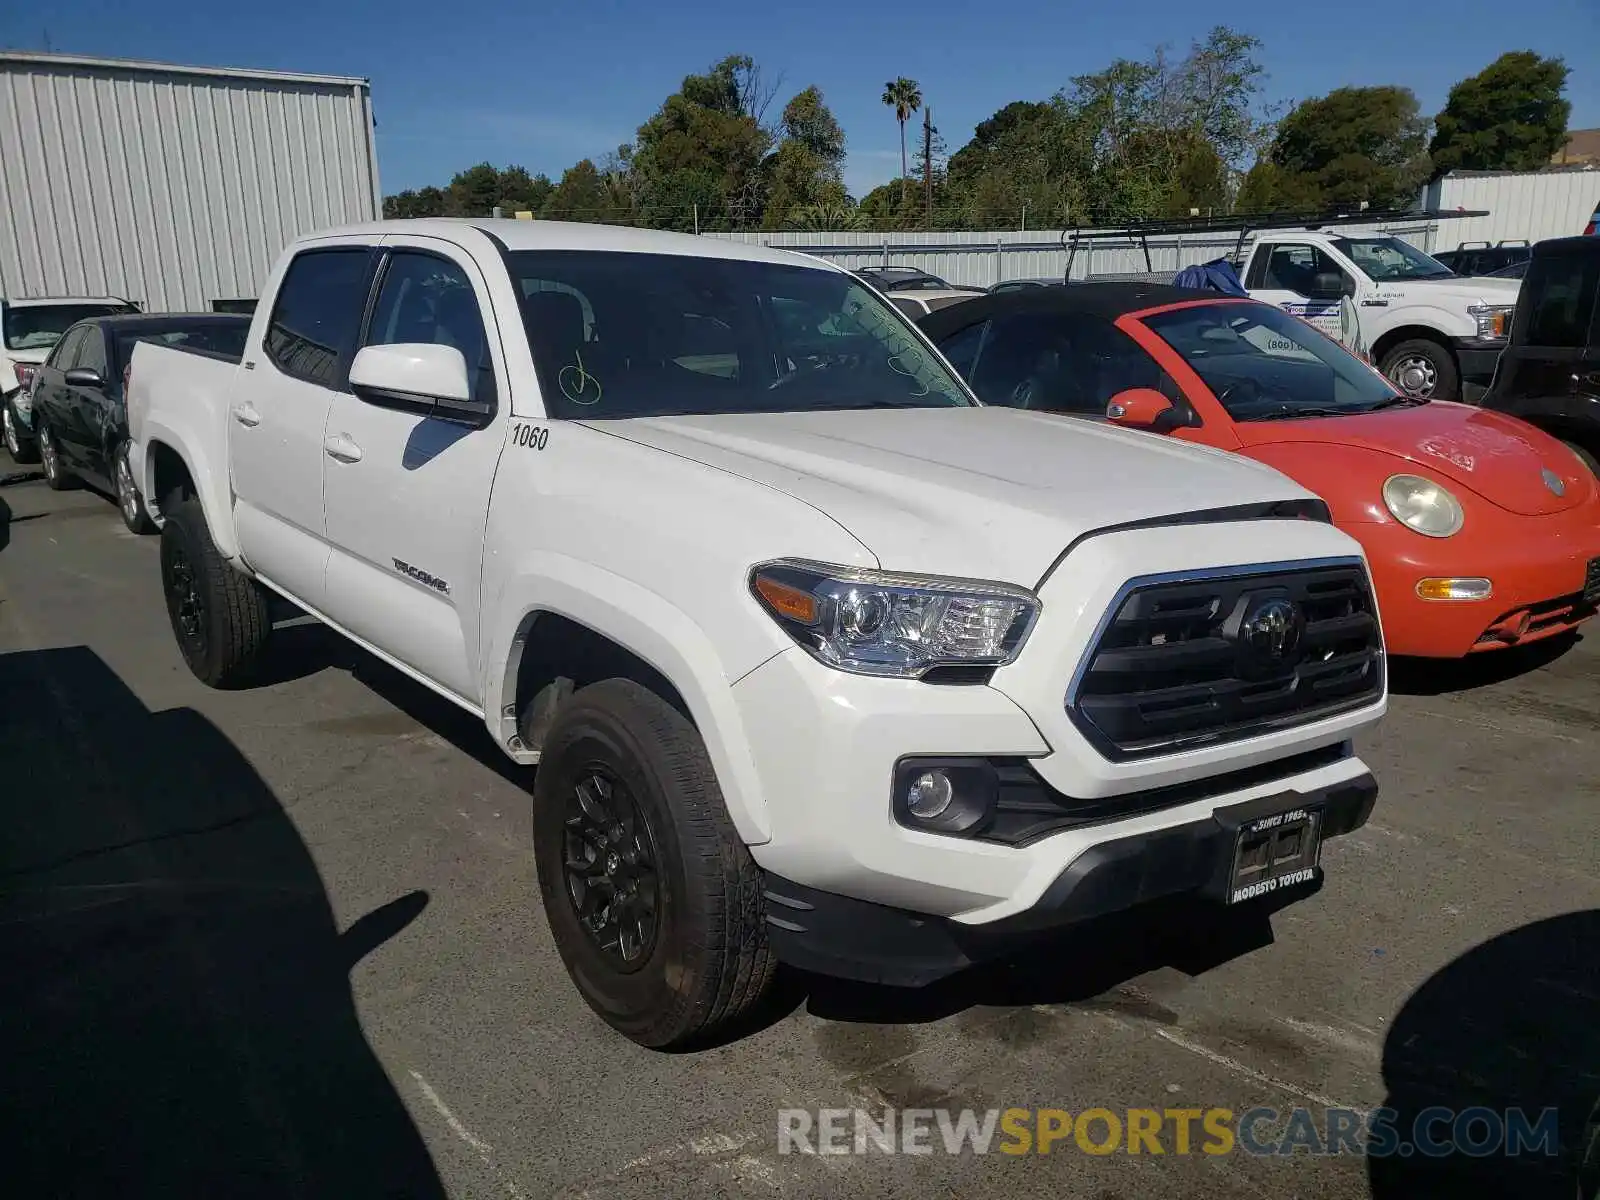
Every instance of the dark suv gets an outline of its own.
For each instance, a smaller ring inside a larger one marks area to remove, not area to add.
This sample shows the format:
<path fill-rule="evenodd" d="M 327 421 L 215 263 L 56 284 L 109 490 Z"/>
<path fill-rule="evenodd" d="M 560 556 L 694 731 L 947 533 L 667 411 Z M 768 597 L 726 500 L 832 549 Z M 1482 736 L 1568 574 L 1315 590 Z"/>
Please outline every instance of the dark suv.
<path fill-rule="evenodd" d="M 1517 416 L 1566 441 L 1600 474 L 1600 302 L 1600 236 L 1581 236 L 1538 242 L 1518 297 L 1508 344 L 1499 357 L 1494 379 L 1481 401 L 1482 406 Z"/>
<path fill-rule="evenodd" d="M 1493 247 L 1487 242 L 1464 242 L 1456 249 L 1431 255 L 1435 260 L 1447 266 L 1459 276 L 1481 276 L 1492 275 L 1524 263 L 1529 259 L 1531 251 L 1527 241 L 1515 242 L 1503 241 Z"/>

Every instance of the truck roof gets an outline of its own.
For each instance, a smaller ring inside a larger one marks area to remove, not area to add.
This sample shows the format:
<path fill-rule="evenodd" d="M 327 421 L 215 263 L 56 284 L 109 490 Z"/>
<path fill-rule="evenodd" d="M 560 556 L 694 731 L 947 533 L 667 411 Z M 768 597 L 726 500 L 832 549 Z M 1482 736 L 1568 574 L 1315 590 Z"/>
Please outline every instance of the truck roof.
<path fill-rule="evenodd" d="M 676 232 L 579 222 L 482 218 L 417 218 L 359 223 L 321 231 L 307 236 L 305 241 L 356 235 L 378 235 L 405 231 L 451 239 L 459 237 L 462 227 L 473 228 L 497 240 L 506 250 L 582 250 L 691 256 L 842 269 L 814 256 L 738 241 Z"/>

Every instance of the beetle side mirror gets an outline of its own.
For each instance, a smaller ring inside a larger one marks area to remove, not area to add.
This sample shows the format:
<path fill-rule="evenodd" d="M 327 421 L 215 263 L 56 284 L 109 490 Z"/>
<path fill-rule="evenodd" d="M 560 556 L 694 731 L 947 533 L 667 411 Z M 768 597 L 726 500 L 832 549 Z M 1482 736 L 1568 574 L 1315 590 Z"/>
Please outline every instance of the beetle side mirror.
<path fill-rule="evenodd" d="M 1177 426 L 1179 414 L 1170 399 L 1157 390 L 1143 387 L 1126 389 L 1113 396 L 1106 408 L 1106 419 L 1116 425 L 1159 433 L 1164 433 Z"/>

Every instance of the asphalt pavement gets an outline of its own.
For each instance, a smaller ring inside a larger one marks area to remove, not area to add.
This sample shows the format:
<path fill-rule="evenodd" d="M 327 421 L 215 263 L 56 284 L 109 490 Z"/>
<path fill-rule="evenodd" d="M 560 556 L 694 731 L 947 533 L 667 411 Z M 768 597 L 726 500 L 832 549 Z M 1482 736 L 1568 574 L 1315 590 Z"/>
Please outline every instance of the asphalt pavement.
<path fill-rule="evenodd" d="M 1424 1195 L 1572 1198 L 1571 1170 L 1544 1154 L 1376 1158 L 1178 1151 L 1169 1121 L 1155 1152 L 1090 1153 L 1072 1135 L 1046 1153 L 803 1154 L 778 1138 L 782 1109 L 1129 1109 L 1277 1112 L 1258 1142 L 1289 1128 L 1291 1110 L 1395 1108 L 1399 1127 L 1428 1107 L 1555 1108 L 1566 1153 L 1576 1147 L 1600 1089 L 1600 632 L 1537 654 L 1447 668 L 1397 664 L 1390 716 L 1360 747 L 1384 788 L 1372 822 L 1328 845 L 1322 893 L 1273 917 L 1267 944 L 1131 921 L 1042 948 L 1024 960 L 910 994 L 790 975 L 765 1019 L 735 1041 L 687 1055 L 636 1048 L 583 1005 L 559 963 L 534 888 L 529 775 L 501 759 L 479 723 L 311 623 L 280 629 L 270 679 L 246 691 L 213 692 L 180 663 L 161 600 L 156 540 L 124 531 L 112 503 L 88 490 L 53 493 L 37 478 L 0 484 L 0 1162 L 15 1196 L 1410 1198 Z M 1094 1124 L 1086 1144 L 1106 1146 L 1110 1125 Z"/>

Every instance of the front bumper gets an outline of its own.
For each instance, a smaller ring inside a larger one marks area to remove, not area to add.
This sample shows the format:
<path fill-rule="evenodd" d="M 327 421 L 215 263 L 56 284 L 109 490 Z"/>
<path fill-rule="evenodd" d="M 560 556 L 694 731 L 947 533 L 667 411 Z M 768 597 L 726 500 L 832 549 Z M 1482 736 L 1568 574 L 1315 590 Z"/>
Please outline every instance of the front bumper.
<path fill-rule="evenodd" d="M 1456 356 L 1462 381 L 1486 387 L 1491 381 L 1499 358 L 1507 343 L 1505 339 L 1482 339 L 1474 337 L 1451 338 L 1451 344 Z"/>
<path fill-rule="evenodd" d="M 1589 560 L 1600 558 L 1600 503 L 1547 517 L 1517 517 L 1479 504 L 1469 511 L 1468 527 L 1451 539 L 1427 539 L 1394 523 L 1345 526 L 1364 545 L 1377 594 L 1390 655 L 1448 658 L 1524 645 L 1573 630 L 1594 616 L 1597 608 L 1582 599 Z M 1478 577 L 1491 579 L 1494 593 L 1482 601 L 1423 600 L 1415 591 L 1421 578 Z"/>
<path fill-rule="evenodd" d="M 1235 828 L 1215 814 L 1152 831 L 1114 836 L 1090 846 L 1068 863 L 1031 908 L 1006 919 L 976 926 L 820 891 L 769 873 L 765 889 L 769 940 L 779 958 L 789 965 L 827 975 L 900 986 L 921 986 L 976 964 L 1017 952 L 1032 942 L 1099 918 L 1135 911 L 1173 897 L 1186 896 L 1224 916 L 1220 899 L 1232 856 Z M 1339 784 L 1270 801 L 1267 806 L 1303 807 L 1320 812 L 1323 839 L 1348 833 L 1366 824 L 1379 791 L 1372 775 L 1363 773 Z M 1274 907 L 1315 893 L 1323 883 L 1320 865 L 1314 878 L 1272 898 Z M 1242 916 L 1260 908 L 1259 901 L 1247 901 L 1237 910 Z"/>
<path fill-rule="evenodd" d="M 1113 762 L 1088 742 L 1064 709 L 1068 682 L 1125 580 L 1143 575 L 1153 563 L 1175 572 L 1216 570 L 1218 545 L 1240 546 L 1240 528 L 1221 524 L 1208 539 L 1182 527 L 1130 531 L 1088 540 L 1040 587 L 1041 615 L 1022 656 L 986 684 L 930 683 L 847 674 L 822 665 L 797 646 L 780 653 L 735 683 L 732 693 L 771 835 L 750 851 L 764 871 L 806 889 L 975 927 L 1015 917 L 1037 906 L 1066 869 L 1098 845 L 1212 820 L 1219 808 L 1290 792 L 1314 797 L 1368 776 L 1368 769 L 1348 748 L 1350 740 L 1382 718 L 1387 700 L 1231 741 Z M 1009 842 L 930 831 L 896 819 L 893 780 L 901 760 L 924 756 L 1001 760 L 1030 777 L 1030 801 L 1070 813 L 1071 821 L 1053 821 Z M 1351 554 L 1355 545 L 1330 526 L 1304 521 L 1252 521 L 1247 562 L 1291 563 L 1321 554 Z"/>

